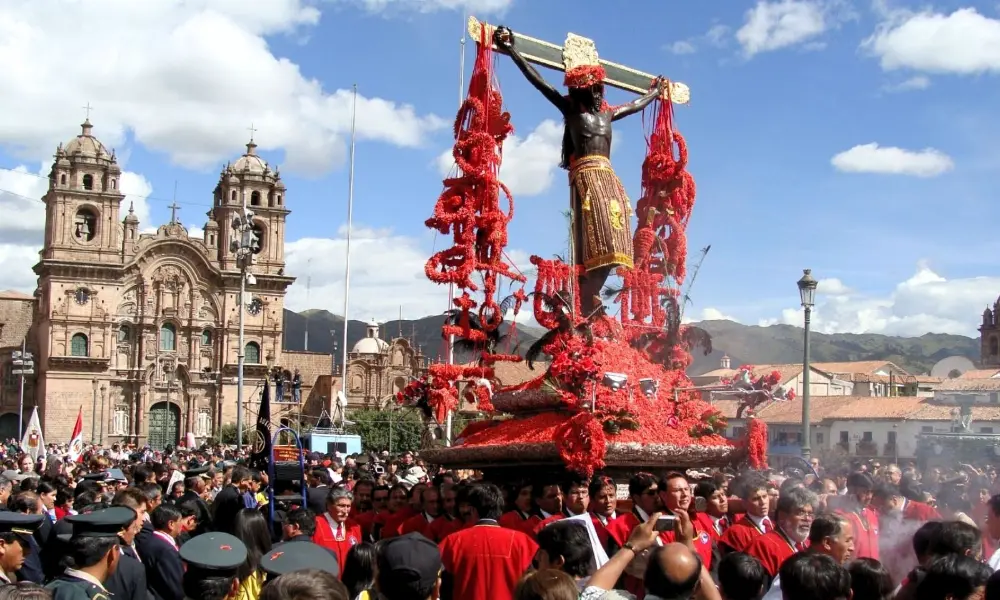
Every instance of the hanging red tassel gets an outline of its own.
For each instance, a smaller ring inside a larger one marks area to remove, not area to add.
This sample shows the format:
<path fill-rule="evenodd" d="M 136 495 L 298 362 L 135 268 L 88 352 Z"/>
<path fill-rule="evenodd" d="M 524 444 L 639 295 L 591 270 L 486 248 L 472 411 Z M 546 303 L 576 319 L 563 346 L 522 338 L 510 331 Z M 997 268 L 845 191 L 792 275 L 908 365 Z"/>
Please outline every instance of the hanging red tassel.
<path fill-rule="evenodd" d="M 503 142 L 513 132 L 509 113 L 504 111 L 501 93 L 494 83 L 493 49 L 490 34 L 485 25 L 481 29 L 476 60 L 469 85 L 468 97 L 459 109 L 454 125 L 455 142 L 452 153 L 461 175 L 444 180 L 444 189 L 437 201 L 433 216 L 424 223 L 444 235 L 452 234 L 452 246 L 436 253 L 426 262 L 425 271 L 428 278 L 437 283 L 455 285 L 461 293 L 453 300 L 460 312 L 455 325 L 446 325 L 442 333 L 477 342 L 485 340 L 485 332 L 496 330 L 505 318 L 495 297 L 499 276 L 522 283 L 527 279 L 502 260 L 508 239 L 507 226 L 513 215 L 513 199 L 508 189 L 499 179 Z M 482 297 L 478 302 L 469 294 L 480 289 L 473 281 L 473 274 L 478 272 L 482 282 Z M 475 309 L 481 327 L 471 328 L 471 316 Z M 505 211 L 500 205 L 501 192 L 506 201 Z M 518 309 L 525 296 L 522 292 L 518 299 Z"/>
<path fill-rule="evenodd" d="M 751 467 L 758 470 L 762 470 L 767 468 L 767 427 L 765 422 L 755 417 L 750 417 L 747 431 L 747 455 L 748 461 Z"/>

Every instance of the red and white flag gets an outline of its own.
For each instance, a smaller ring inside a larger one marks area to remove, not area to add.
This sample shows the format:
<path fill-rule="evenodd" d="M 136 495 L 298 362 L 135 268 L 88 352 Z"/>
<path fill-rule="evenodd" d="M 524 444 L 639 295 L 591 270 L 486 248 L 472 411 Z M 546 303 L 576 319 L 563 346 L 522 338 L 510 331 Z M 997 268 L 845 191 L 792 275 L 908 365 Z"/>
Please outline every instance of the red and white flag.
<path fill-rule="evenodd" d="M 81 406 L 72 434 L 69 446 L 69 457 L 72 462 L 82 462 L 83 448 L 84 446 L 82 434 L 82 406 Z"/>

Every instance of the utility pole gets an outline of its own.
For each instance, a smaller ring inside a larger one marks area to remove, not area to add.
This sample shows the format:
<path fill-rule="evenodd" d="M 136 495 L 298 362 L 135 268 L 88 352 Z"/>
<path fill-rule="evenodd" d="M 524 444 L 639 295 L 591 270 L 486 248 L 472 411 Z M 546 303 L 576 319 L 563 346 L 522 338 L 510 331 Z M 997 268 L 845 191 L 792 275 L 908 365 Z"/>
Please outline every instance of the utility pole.
<path fill-rule="evenodd" d="M 240 284 L 238 321 L 239 325 L 238 342 L 237 403 L 237 452 L 242 451 L 243 439 L 243 389 L 244 383 L 245 337 L 246 284 L 255 285 L 257 280 L 249 271 L 254 256 L 260 249 L 260 242 L 258 234 L 253 228 L 254 213 L 247 208 L 246 199 L 246 193 L 245 188 L 242 193 L 242 208 L 241 213 L 235 216 L 231 225 L 236 237 L 231 241 L 230 247 L 236 256 L 240 272 Z"/>
<path fill-rule="evenodd" d="M 23 435 L 24 388 L 25 384 L 25 376 L 34 375 L 34 366 L 33 355 L 26 350 L 26 339 L 22 341 L 22 347 L 20 351 L 14 351 L 12 354 L 12 375 L 19 376 L 19 423 L 18 436 Z"/>

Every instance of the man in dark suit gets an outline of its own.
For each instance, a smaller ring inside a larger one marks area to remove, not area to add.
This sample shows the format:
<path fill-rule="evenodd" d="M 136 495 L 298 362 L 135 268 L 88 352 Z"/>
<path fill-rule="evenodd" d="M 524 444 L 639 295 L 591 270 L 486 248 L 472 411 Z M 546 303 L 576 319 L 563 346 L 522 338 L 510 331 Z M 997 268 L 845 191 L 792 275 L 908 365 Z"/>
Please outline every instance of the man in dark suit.
<path fill-rule="evenodd" d="M 158 507 L 151 513 L 150 518 L 154 533 L 138 547 L 138 552 L 145 567 L 148 588 L 154 600 L 183 600 L 184 596 L 182 585 L 184 570 L 183 563 L 180 557 L 176 540 L 181 531 L 182 525 L 181 514 L 178 509 L 170 505 L 165 504 Z"/>
<path fill-rule="evenodd" d="M 197 526 L 194 531 L 190 531 L 190 538 L 212 530 L 212 514 L 207 504 L 202 497 L 206 487 L 206 479 L 212 479 L 209 474 L 210 467 L 206 466 L 189 470 L 184 472 L 185 478 L 185 493 L 174 503 L 178 505 L 188 502 L 194 505 Z"/>
<path fill-rule="evenodd" d="M 46 586 L 54 600 L 107 600 L 109 595 L 104 583 L 114 572 L 120 560 L 118 534 L 137 518 L 135 511 L 125 507 L 114 507 L 95 511 L 86 514 L 70 515 L 64 518 L 72 524 L 73 530 L 69 540 L 69 556 L 75 568 L 68 568 Z"/>
<path fill-rule="evenodd" d="M 51 520 L 43 512 L 41 501 L 35 492 L 20 492 L 11 499 L 10 508 L 12 512 L 29 515 L 40 515 L 44 517 L 33 531 L 33 535 L 22 535 L 21 537 L 29 549 L 21 567 L 15 574 L 18 581 L 26 581 L 43 584 L 45 580 L 43 567 L 40 552 L 42 547 L 41 540 L 46 539 L 52 530 Z M 40 533 L 47 524 L 48 528 L 44 536 Z"/>
<path fill-rule="evenodd" d="M 327 509 L 327 498 L 332 484 L 332 480 L 328 472 L 325 468 L 318 468 L 312 470 L 309 474 L 310 485 L 307 489 L 307 507 L 317 515 L 323 514 Z"/>
<path fill-rule="evenodd" d="M 233 534 L 236 516 L 246 506 L 243 494 L 248 490 L 252 479 L 251 471 L 242 465 L 238 465 L 233 468 L 231 476 L 231 482 L 220 491 L 214 500 L 213 507 L 212 522 L 216 531 Z"/>
<path fill-rule="evenodd" d="M 133 546 L 136 534 L 140 531 L 144 522 L 145 508 L 144 496 L 138 491 L 133 488 L 117 493 L 112 502 L 113 506 L 124 506 L 136 511 L 136 518 L 124 529 L 119 534 L 120 542 L 119 551 L 121 555 L 116 570 L 105 582 L 105 587 L 116 600 L 150 600 L 150 596 L 147 590 L 147 583 L 145 569 L 138 555 Z"/>

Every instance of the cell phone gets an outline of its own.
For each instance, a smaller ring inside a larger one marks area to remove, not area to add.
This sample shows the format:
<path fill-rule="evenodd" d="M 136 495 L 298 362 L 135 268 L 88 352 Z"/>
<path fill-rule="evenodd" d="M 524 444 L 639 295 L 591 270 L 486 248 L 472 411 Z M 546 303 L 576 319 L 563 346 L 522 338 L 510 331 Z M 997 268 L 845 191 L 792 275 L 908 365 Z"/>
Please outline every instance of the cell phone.
<path fill-rule="evenodd" d="M 658 518 L 654 528 L 656 532 L 670 531 L 674 530 L 677 519 L 676 515 L 666 515 Z"/>

